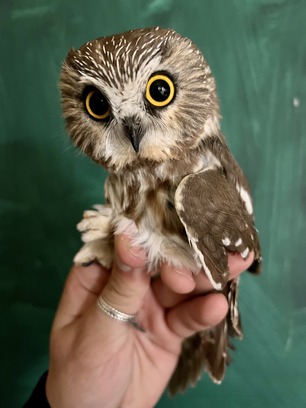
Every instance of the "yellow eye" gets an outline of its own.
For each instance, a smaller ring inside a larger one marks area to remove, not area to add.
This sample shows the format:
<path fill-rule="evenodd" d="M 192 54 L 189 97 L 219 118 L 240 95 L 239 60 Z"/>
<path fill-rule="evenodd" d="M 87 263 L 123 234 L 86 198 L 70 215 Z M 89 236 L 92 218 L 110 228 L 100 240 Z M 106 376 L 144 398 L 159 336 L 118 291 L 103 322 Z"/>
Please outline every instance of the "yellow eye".
<path fill-rule="evenodd" d="M 156 107 L 164 107 L 168 105 L 173 99 L 175 94 L 175 87 L 173 81 L 169 77 L 164 74 L 154 74 L 149 80 L 146 87 L 146 98 L 150 103 L 152 105 Z"/>
<path fill-rule="evenodd" d="M 90 88 L 89 92 L 86 94 L 85 101 L 85 106 L 88 113 L 93 119 L 100 121 L 106 120 L 110 115 L 111 111 L 109 104 L 104 96 L 98 89 L 94 88 Z"/>

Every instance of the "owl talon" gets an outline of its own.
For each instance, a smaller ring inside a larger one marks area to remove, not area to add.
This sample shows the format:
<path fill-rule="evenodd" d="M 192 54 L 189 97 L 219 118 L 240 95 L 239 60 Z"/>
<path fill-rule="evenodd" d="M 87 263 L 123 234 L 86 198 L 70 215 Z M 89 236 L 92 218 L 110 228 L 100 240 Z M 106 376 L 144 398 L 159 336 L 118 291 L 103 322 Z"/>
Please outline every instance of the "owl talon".
<path fill-rule="evenodd" d="M 93 264 L 95 262 L 93 261 L 87 261 L 89 262 L 85 262 L 81 263 L 81 266 L 86 267 L 87 267 Z"/>
<path fill-rule="evenodd" d="M 77 253 L 74 258 L 74 263 L 79 264 L 86 264 L 90 262 L 97 262 L 103 266 L 108 269 L 110 268 L 113 262 L 113 239 L 97 239 L 99 240 L 92 241 L 88 243 L 85 243 Z"/>

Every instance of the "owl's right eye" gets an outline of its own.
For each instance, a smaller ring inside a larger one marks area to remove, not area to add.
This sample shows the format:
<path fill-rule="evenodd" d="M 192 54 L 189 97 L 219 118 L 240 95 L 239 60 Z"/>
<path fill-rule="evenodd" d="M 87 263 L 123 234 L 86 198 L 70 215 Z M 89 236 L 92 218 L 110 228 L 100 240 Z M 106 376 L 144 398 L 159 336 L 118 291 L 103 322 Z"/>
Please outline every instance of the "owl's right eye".
<path fill-rule="evenodd" d="M 90 87 L 92 88 L 85 90 L 85 106 L 86 110 L 90 117 L 98 121 L 103 121 L 108 119 L 111 113 L 111 110 L 108 102 L 102 93 L 98 89 Z"/>
<path fill-rule="evenodd" d="M 146 87 L 146 98 L 152 106 L 160 108 L 164 107 L 170 104 L 173 99 L 175 95 L 175 87 L 173 81 L 167 74 L 161 73 L 155 73 L 149 80 Z"/>

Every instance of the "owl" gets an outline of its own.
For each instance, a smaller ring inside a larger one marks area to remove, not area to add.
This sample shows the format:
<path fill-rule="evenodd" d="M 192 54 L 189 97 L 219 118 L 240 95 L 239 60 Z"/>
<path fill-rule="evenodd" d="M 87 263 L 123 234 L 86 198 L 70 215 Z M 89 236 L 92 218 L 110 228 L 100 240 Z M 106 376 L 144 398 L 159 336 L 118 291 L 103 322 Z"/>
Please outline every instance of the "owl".
<path fill-rule="evenodd" d="M 186 267 L 194 273 L 205 273 L 216 291 L 221 291 L 227 296 L 229 304 L 228 316 L 218 326 L 199 333 L 185 340 L 177 366 L 169 385 L 170 393 L 182 392 L 189 384 L 196 384 L 204 368 L 215 382 L 221 382 L 230 359 L 230 336 L 241 338 L 242 333 L 238 308 L 238 279 L 228 281 L 228 253 L 239 253 L 245 260 L 253 252 L 255 257 L 250 272 L 259 273 L 261 261 L 258 233 L 254 225 L 253 209 L 250 189 L 241 169 L 233 157 L 220 130 L 220 119 L 215 80 L 203 55 L 193 42 L 172 30 L 156 28 L 134 30 L 111 36 L 99 38 L 85 44 L 77 50 L 71 49 L 63 65 L 61 79 L 62 107 L 68 133 L 76 146 L 98 164 L 106 168 L 109 174 L 105 184 L 105 203 L 85 212 L 83 220 L 78 224 L 84 244 L 75 257 L 75 262 L 82 263 L 96 260 L 108 269 L 113 263 L 113 234 L 131 230 L 136 224 L 138 232 L 132 243 L 143 247 L 148 252 L 148 268 L 153 275 L 158 273 L 160 264 L 166 261 L 176 267 Z"/>

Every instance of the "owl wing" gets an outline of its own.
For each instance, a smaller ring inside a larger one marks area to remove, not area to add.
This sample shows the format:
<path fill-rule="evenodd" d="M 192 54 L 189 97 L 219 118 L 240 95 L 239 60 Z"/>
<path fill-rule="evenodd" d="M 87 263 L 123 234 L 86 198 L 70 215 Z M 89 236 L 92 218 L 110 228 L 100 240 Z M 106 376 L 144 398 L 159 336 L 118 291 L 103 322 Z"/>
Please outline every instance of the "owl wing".
<path fill-rule="evenodd" d="M 194 386 L 200 378 L 204 368 L 214 382 L 220 384 L 225 376 L 226 368 L 231 362 L 230 351 L 234 349 L 229 336 L 242 339 L 242 331 L 238 306 L 238 291 L 239 277 L 227 283 L 223 291 L 229 302 L 229 311 L 227 317 L 220 322 L 219 324 L 204 331 L 199 332 L 184 340 L 179 360 L 174 373 L 168 385 L 168 388 L 171 395 L 175 395 L 179 392 L 184 392 L 189 385 Z"/>
<path fill-rule="evenodd" d="M 188 238 L 207 276 L 215 289 L 220 290 L 226 285 L 229 276 L 228 265 L 228 252 L 239 252 L 244 259 L 248 258 L 250 251 L 259 252 L 259 244 L 257 231 L 254 226 L 250 196 L 247 191 L 238 184 L 234 185 L 226 176 L 221 167 L 208 167 L 204 171 L 186 176 L 180 183 L 175 193 L 175 208 L 184 227 Z"/>

